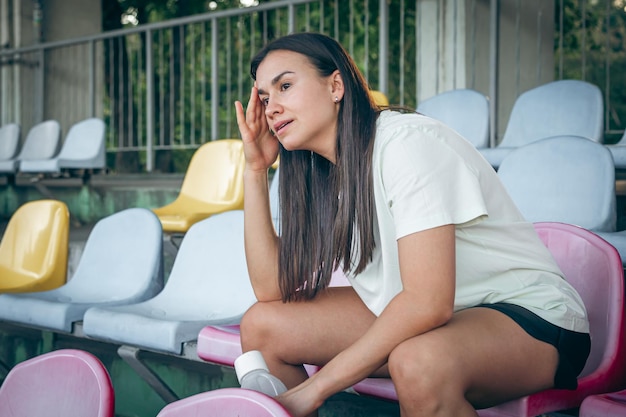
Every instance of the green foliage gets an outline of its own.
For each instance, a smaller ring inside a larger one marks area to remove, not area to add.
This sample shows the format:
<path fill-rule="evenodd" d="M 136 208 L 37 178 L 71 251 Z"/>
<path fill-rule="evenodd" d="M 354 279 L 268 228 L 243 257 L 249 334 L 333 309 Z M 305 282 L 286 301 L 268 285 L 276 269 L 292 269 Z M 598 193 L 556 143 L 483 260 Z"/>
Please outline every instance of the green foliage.
<path fill-rule="evenodd" d="M 556 14 L 555 54 L 557 58 L 562 58 L 562 67 L 556 58 L 555 78 L 561 78 L 583 79 L 596 85 L 603 91 L 608 112 L 607 125 L 605 129 L 609 132 L 605 139 L 606 143 L 613 143 L 619 139 L 626 125 L 626 79 L 623 75 L 626 68 L 626 0 L 599 1 L 577 0 L 563 0 L 563 16 L 560 15 L 560 4 L 556 2 Z M 562 30 L 560 26 L 561 17 L 563 22 Z"/>

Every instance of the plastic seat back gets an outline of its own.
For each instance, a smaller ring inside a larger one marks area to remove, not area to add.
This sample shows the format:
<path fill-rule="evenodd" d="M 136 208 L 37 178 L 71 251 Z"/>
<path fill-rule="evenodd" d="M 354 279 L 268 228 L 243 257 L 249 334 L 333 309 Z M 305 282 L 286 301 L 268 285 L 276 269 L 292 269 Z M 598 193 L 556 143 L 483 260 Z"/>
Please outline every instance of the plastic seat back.
<path fill-rule="evenodd" d="M 541 140 L 514 150 L 504 159 L 499 169 L 498 174 L 509 194 L 527 220 L 532 222 L 545 221 L 554 221 L 575 224 L 590 230 L 611 232 L 616 230 L 615 172 L 611 153 L 603 145 L 581 137 L 560 136 Z"/>
<path fill-rule="evenodd" d="M 69 211 L 65 203 L 55 200 L 38 200 L 22 204 L 11 217 L 0 242 L 0 292 L 20 292 L 49 290 L 61 286 L 66 282 L 67 274 L 69 222 Z"/>
<path fill-rule="evenodd" d="M 561 135 L 572 135 L 585 137 L 596 142 L 603 142 L 603 118 L 604 110 L 603 97 L 600 89 L 596 85 L 580 80 L 558 80 L 536 87 L 521 94 L 515 102 L 501 142 L 499 146 L 506 147 L 518 147 L 544 138 Z"/>
<path fill-rule="evenodd" d="M 20 160 L 28 160 L 49 159 L 55 156 L 59 150 L 61 137 L 61 131 L 59 123 L 55 120 L 49 120 L 40 123 L 32 127 L 29 131 L 17 159 Z"/>
<path fill-rule="evenodd" d="M 95 118 L 89 118 L 73 125 L 70 129 L 66 137 L 58 156 L 46 159 L 41 158 L 21 160 L 19 168 L 21 172 L 32 172 L 41 173 L 52 172 L 57 173 L 64 169 L 100 169 L 104 168 L 106 164 L 105 143 L 105 124 L 101 119 Z"/>
<path fill-rule="evenodd" d="M 191 225 L 198 221 L 217 213 L 243 208 L 243 173 L 245 164 L 242 141 L 238 139 L 224 139 L 206 143 L 198 148 L 192 157 L 186 172 L 178 197 L 170 204 L 153 210 L 162 222 L 164 231 L 185 233 Z"/>
<path fill-rule="evenodd" d="M 180 193 L 202 202 L 225 204 L 239 204 L 241 209 L 243 199 L 242 186 L 242 175 L 244 167 L 243 158 L 243 149 L 241 140 L 235 139 L 223 139 L 204 144 L 195 152 L 190 162 L 184 178 Z"/>
<path fill-rule="evenodd" d="M 235 210 L 216 215 L 194 224 L 185 235 L 164 289 L 153 298 L 142 303 L 113 307 L 90 308 L 84 316 L 83 329 L 85 334 L 91 337 L 154 350 L 164 351 L 180 354 L 183 343 L 197 339 L 198 332 L 205 326 L 211 324 L 221 325 L 238 323 L 245 312 L 256 300 L 247 271 L 245 256 L 243 230 L 243 211 Z"/>
<path fill-rule="evenodd" d="M 109 374 L 100 360 L 91 354 L 84 351 L 72 349 L 63 349 L 43 354 L 19 363 L 10 371 L 0 389 L 0 415 L 4 417 L 38 417 L 61 416 L 99 417 L 114 417 L 114 392 Z"/>
<path fill-rule="evenodd" d="M 0 161 L 7 161 L 13 159 L 17 154 L 19 146 L 20 136 L 20 125 L 16 123 L 11 123 L 0 127 Z"/>
<path fill-rule="evenodd" d="M 104 168 L 106 163 L 105 158 L 105 124 L 100 118 L 89 118 L 73 125 L 70 129 L 67 135 L 62 149 L 59 155 L 59 163 L 61 168 L 92 169 Z"/>
<path fill-rule="evenodd" d="M 194 395 L 174 402 L 167 405 L 158 413 L 157 417 L 203 417 L 207 416 L 218 417 L 247 416 L 262 417 L 289 417 L 290 415 L 285 408 L 272 398 L 264 394 L 254 391 L 237 388 L 223 388 Z"/>
<path fill-rule="evenodd" d="M 437 119 L 455 130 L 465 138 L 471 142 L 476 148 L 486 148 L 489 144 L 489 105 L 488 98 L 483 94 L 471 89 L 457 89 L 441 93 L 419 103 L 417 111 L 422 114 Z"/>
<path fill-rule="evenodd" d="M 387 97 L 383 92 L 376 90 L 370 90 L 370 94 L 375 104 L 381 107 L 384 107 L 389 106 L 389 101 Z"/>
<path fill-rule="evenodd" d="M 611 391 L 624 386 L 626 379 L 626 349 L 624 307 L 624 283 L 623 268 L 619 255 L 614 247 L 590 231 L 572 225 L 560 223 L 538 223 L 534 225 L 540 237 L 553 255 L 568 281 L 581 295 L 589 316 L 591 340 L 591 352 L 584 369 L 578 379 L 578 388 L 574 390 L 562 390 L 550 389 L 479 412 L 480 416 L 515 416 L 530 417 L 550 412 L 578 407 L 588 395 Z"/>
<path fill-rule="evenodd" d="M 70 280 L 64 285 L 54 290 L 24 294 L 0 294 L 0 319 L 58 331 L 71 332 L 76 321 L 82 320 L 87 309 L 96 306 L 131 304 L 152 298 L 163 289 L 163 256 L 162 251 L 163 237 L 159 220 L 150 210 L 142 208 L 129 208 L 105 217 L 96 223 L 88 237 L 78 264 Z"/>

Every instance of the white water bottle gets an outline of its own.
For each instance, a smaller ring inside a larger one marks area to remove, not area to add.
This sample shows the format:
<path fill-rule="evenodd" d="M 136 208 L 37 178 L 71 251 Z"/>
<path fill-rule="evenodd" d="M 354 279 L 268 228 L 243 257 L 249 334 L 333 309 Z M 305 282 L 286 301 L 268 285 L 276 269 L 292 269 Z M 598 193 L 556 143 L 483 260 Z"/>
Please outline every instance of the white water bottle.
<path fill-rule="evenodd" d="M 276 377 L 271 374 L 263 357 L 260 351 L 254 350 L 245 353 L 238 357 L 234 363 L 236 374 L 239 382 L 242 388 L 253 390 L 264 393 L 269 396 L 274 397 L 281 394 L 287 390 L 286 386 Z"/>

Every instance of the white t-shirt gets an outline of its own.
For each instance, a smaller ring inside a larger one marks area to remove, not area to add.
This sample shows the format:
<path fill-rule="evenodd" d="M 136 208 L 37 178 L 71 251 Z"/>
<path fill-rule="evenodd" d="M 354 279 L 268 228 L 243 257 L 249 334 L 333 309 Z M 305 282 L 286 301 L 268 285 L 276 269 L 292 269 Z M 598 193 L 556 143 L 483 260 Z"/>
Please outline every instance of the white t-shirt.
<path fill-rule="evenodd" d="M 376 213 L 374 226 L 376 245 L 371 263 L 356 277 L 349 273 L 347 278 L 373 314 L 379 315 L 391 300 L 402 288 L 398 256 L 397 239 L 412 233 L 448 224 L 456 225 L 456 276 L 455 311 L 485 303 L 505 302 L 520 305 L 559 327 L 580 332 L 588 332 L 588 323 L 583 302 L 575 290 L 563 279 L 561 271 L 530 223 L 525 220 L 510 198 L 493 169 L 472 144 L 441 123 L 422 115 L 383 111 L 378 118 L 373 157 L 373 180 Z"/>

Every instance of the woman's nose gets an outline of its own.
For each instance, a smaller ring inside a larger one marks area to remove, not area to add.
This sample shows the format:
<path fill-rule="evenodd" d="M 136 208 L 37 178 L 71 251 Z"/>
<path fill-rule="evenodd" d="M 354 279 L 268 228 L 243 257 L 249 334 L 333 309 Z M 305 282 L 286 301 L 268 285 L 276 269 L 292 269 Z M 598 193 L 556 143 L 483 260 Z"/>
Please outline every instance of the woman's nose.
<path fill-rule="evenodd" d="M 280 105 L 276 100 L 277 99 L 268 99 L 265 106 L 265 112 L 266 116 L 270 116 L 280 112 L 282 107 Z"/>

